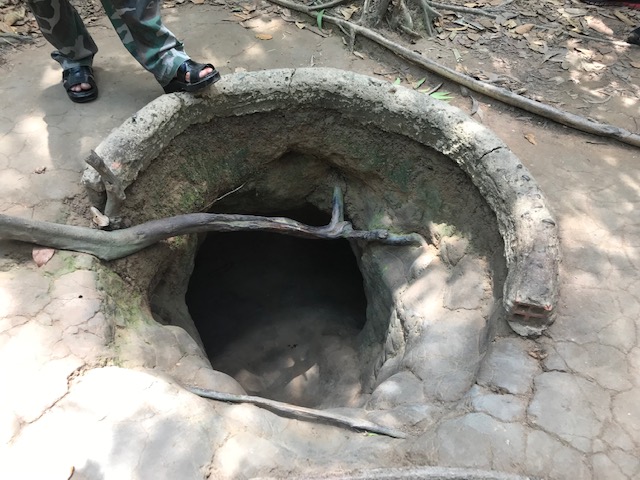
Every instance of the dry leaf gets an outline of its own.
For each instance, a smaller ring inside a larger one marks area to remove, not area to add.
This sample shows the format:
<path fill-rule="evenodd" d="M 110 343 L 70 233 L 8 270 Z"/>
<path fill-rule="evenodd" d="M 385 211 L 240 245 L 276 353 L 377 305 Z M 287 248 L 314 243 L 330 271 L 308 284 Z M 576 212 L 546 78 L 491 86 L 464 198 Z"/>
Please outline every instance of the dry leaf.
<path fill-rule="evenodd" d="M 586 23 L 589 28 L 594 30 L 602 34 L 612 36 L 614 31 L 606 25 L 600 18 L 596 18 L 592 16 L 585 17 Z"/>
<path fill-rule="evenodd" d="M 4 23 L 10 26 L 12 26 L 18 22 L 24 19 L 25 13 L 24 15 L 24 10 L 21 11 L 17 10 L 15 11 L 11 11 L 5 15 L 3 19 Z"/>
<path fill-rule="evenodd" d="M 353 51 L 353 54 L 359 58 L 361 59 L 365 59 L 365 56 L 361 53 L 357 51 Z"/>
<path fill-rule="evenodd" d="M 101 213 L 97 208 L 92 206 L 90 210 L 92 214 L 92 219 L 93 223 L 100 227 L 104 228 L 110 224 L 110 220 L 109 217 Z"/>
<path fill-rule="evenodd" d="M 479 24 L 488 29 L 495 29 L 495 24 L 493 20 L 486 18 L 481 18 L 477 20 Z"/>
<path fill-rule="evenodd" d="M 191 0 L 192 3 L 197 5 L 204 4 L 204 1 L 206 0 Z"/>
<path fill-rule="evenodd" d="M 0 22 L 0 33 L 16 34 L 15 33 L 15 32 L 10 26 L 5 23 L 1 21 Z"/>
<path fill-rule="evenodd" d="M 548 47 L 545 41 L 541 40 L 535 40 L 537 41 L 530 42 L 528 43 L 528 47 L 532 50 L 539 53 L 546 54 L 548 51 Z"/>
<path fill-rule="evenodd" d="M 342 15 L 346 20 L 350 20 L 353 14 L 359 10 L 359 6 L 352 6 L 347 8 L 342 8 L 341 7 L 340 12 Z"/>
<path fill-rule="evenodd" d="M 640 62 L 630 62 L 630 64 L 633 68 L 637 68 L 640 69 Z"/>
<path fill-rule="evenodd" d="M 41 174 L 45 172 L 47 168 L 46 166 L 40 166 L 34 170 L 34 173 L 39 174 Z"/>
<path fill-rule="evenodd" d="M 592 73 L 593 72 L 598 72 L 606 68 L 606 65 L 603 64 L 599 62 L 582 62 L 581 64 L 581 68 L 586 72 Z"/>
<path fill-rule="evenodd" d="M 475 42 L 477 42 L 481 37 L 481 35 L 480 34 L 472 33 L 468 33 L 467 36 L 469 39 Z"/>
<path fill-rule="evenodd" d="M 35 246 L 32 251 L 32 257 L 38 267 L 45 265 L 53 256 L 55 252 L 55 249 L 45 247 Z"/>
<path fill-rule="evenodd" d="M 584 9 L 580 8 L 565 8 L 564 11 L 568 15 L 577 17 L 586 15 L 587 13 L 588 12 Z"/>
<path fill-rule="evenodd" d="M 613 13 L 617 18 L 628 26 L 631 27 L 635 27 L 636 23 L 635 22 L 631 20 L 621 12 L 617 10 L 616 9 Z"/>
<path fill-rule="evenodd" d="M 260 34 L 256 34 L 255 37 L 261 40 L 270 40 L 274 37 L 270 34 L 258 33 Z"/>
<path fill-rule="evenodd" d="M 524 134 L 524 138 L 528 140 L 531 144 L 536 145 L 537 145 L 537 143 L 535 139 L 535 135 L 530 133 L 526 133 L 528 134 Z"/>
<path fill-rule="evenodd" d="M 519 26 L 515 28 L 515 32 L 518 34 L 522 35 L 529 32 L 534 28 L 534 24 L 528 23 L 529 24 L 524 24 Z"/>

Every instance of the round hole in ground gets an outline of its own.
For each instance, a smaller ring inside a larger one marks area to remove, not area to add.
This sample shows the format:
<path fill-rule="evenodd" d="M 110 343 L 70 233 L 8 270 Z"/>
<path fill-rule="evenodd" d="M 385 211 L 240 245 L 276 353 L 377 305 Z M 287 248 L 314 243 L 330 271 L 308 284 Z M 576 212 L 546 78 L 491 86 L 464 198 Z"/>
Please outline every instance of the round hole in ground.
<path fill-rule="evenodd" d="M 214 369 L 228 374 L 236 379 L 248 393 L 307 407 L 356 406 L 361 389 L 356 337 L 366 322 L 366 303 L 362 277 L 350 244 L 345 240 L 312 240 L 265 232 L 233 232 L 207 235 L 198 252 L 186 297 L 188 307 Z M 312 225 L 325 225 L 331 219 L 313 206 L 293 211 L 279 212 L 273 216 L 284 216 Z"/>

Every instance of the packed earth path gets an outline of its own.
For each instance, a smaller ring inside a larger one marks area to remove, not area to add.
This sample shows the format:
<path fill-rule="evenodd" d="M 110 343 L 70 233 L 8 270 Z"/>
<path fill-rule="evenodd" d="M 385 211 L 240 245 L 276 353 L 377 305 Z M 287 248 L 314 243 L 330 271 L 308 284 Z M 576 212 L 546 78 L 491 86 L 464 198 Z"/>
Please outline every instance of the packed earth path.
<path fill-rule="evenodd" d="M 454 406 L 404 402 L 420 382 L 409 371 L 390 379 L 366 404 L 372 414 L 366 418 L 407 432 L 408 439 L 390 438 L 282 417 L 249 404 L 213 403 L 184 390 L 175 379 L 240 395 L 246 393 L 234 379 L 212 370 L 199 345 L 181 327 L 155 327 L 146 323 L 147 338 L 127 337 L 135 312 L 121 310 L 129 281 L 89 255 L 58 251 L 40 267 L 33 261 L 33 245 L 0 240 L 0 478 L 329 478 L 364 471 L 356 478 L 400 478 L 410 470 L 398 471 L 396 477 L 383 477 L 380 468 L 414 469 L 425 477 L 460 473 L 457 478 L 511 478 L 491 472 L 552 479 L 632 479 L 640 477 L 640 149 L 617 141 L 582 133 L 444 81 L 368 41 L 357 38 L 352 52 L 340 29 L 268 2 L 165 2 L 164 19 L 195 60 L 212 62 L 223 75 L 279 68 L 334 67 L 427 93 L 443 82 L 448 101 L 494 132 L 520 160 L 537 181 L 558 224 L 562 259 L 555 322 L 540 338 L 520 338 L 504 324 L 498 327 L 471 389 Z M 100 50 L 94 64 L 101 96 L 89 105 L 71 104 L 61 86 L 61 71 L 49 56 L 51 48 L 35 31 L 27 13 L 8 23 L 6 15 L 16 10 L 16 2 L 0 2 L 0 214 L 88 226 L 88 202 L 80 180 L 89 154 L 115 128 L 163 93 L 151 77 L 126 52 L 101 10 L 90 2 L 78 5 Z M 623 8 L 601 8 L 570 1 L 457 2 L 462 8 L 497 8 L 498 19 L 438 7 L 435 37 L 421 40 L 406 33 L 382 32 L 397 43 L 471 77 L 503 87 L 537 101 L 636 134 L 640 133 L 640 47 L 624 43 L 627 32 L 640 25 L 638 11 Z M 358 11 L 347 4 L 326 12 L 343 18 L 357 18 Z M 358 415 L 354 408 L 334 408 L 335 413 Z M 32 34 L 31 42 L 13 35 Z"/>

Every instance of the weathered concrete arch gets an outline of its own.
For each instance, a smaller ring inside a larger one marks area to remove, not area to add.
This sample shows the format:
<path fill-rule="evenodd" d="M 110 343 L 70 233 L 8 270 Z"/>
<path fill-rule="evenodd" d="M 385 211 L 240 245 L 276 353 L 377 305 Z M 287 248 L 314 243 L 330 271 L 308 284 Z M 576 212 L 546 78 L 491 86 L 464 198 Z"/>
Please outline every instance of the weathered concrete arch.
<path fill-rule="evenodd" d="M 96 151 L 123 181 L 125 187 L 133 183 L 137 177 L 173 139 L 192 125 L 207 122 L 218 117 L 237 116 L 291 109 L 329 106 L 332 110 L 345 113 L 383 131 L 404 136 L 443 154 L 457 164 L 472 180 L 496 214 L 499 229 L 504 242 L 508 273 L 504 286 L 503 302 L 513 329 L 521 335 L 538 335 L 551 323 L 558 290 L 558 247 L 557 228 L 540 189 L 522 164 L 495 135 L 454 107 L 417 92 L 366 76 L 330 69 L 313 68 L 276 70 L 229 75 L 216 85 L 210 97 L 197 97 L 181 94 L 160 97 L 138 112 L 101 143 Z M 99 196 L 104 189 L 95 171 L 87 168 L 82 183 Z"/>

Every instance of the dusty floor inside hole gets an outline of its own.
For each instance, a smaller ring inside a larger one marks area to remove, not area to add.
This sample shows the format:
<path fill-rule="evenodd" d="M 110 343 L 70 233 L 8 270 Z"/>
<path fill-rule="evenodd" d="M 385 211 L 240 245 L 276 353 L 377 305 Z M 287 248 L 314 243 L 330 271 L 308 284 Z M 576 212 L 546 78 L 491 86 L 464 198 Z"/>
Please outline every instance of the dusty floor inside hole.
<path fill-rule="evenodd" d="M 248 393 L 304 406 L 317 407 L 359 406 L 360 374 L 355 338 L 366 321 L 366 304 L 361 275 L 352 249 L 346 240 L 310 240 L 263 232 L 236 232 L 221 234 L 210 234 L 201 245 L 187 292 L 187 304 L 214 368 L 233 376 Z M 329 219 L 315 211 L 305 210 L 281 214 L 306 223 L 318 225 L 327 223 Z"/>

